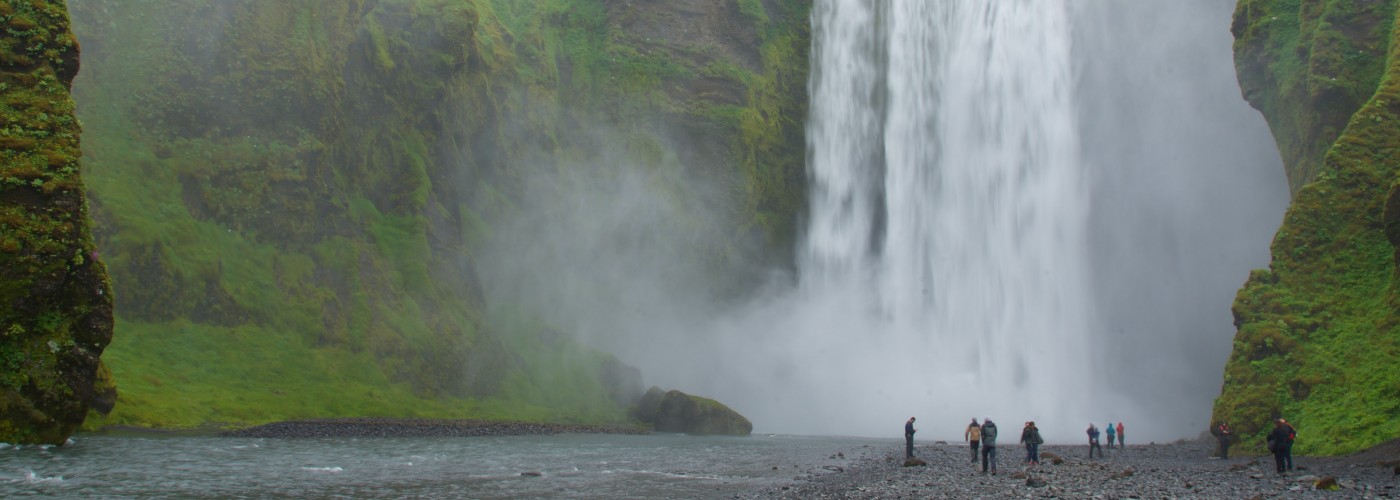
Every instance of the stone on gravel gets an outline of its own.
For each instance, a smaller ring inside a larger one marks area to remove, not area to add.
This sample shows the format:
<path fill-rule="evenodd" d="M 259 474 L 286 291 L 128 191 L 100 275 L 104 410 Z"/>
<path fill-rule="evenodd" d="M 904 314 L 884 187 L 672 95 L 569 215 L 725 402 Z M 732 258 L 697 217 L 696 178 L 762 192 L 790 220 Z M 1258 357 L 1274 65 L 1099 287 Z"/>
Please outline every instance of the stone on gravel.
<path fill-rule="evenodd" d="M 903 463 L 904 467 L 921 466 L 925 466 L 928 464 L 925 461 L 917 458 L 907 458 Z"/>
<path fill-rule="evenodd" d="M 1313 486 L 1315 490 L 1335 490 L 1340 489 L 1336 478 L 1331 476 L 1326 476 L 1314 482 Z"/>

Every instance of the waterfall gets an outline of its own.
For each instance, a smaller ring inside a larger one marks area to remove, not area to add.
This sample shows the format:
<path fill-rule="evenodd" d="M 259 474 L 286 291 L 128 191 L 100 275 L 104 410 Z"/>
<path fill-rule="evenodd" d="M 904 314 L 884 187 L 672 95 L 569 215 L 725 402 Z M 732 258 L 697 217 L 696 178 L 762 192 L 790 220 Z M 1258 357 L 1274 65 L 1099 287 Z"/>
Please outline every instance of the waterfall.
<path fill-rule="evenodd" d="M 891 355 L 901 365 L 919 365 L 902 376 L 931 381 L 931 397 L 961 405 L 962 412 L 1002 412 L 1005 418 L 1051 418 L 1080 425 L 1092 382 L 1091 308 L 1086 237 L 1089 198 L 1086 169 L 1079 156 L 1072 69 L 1069 13 L 1063 1 L 817 0 L 813 13 L 814 45 L 809 129 L 810 219 L 799 266 L 803 292 L 854 304 L 861 335 L 920 350 Z"/>

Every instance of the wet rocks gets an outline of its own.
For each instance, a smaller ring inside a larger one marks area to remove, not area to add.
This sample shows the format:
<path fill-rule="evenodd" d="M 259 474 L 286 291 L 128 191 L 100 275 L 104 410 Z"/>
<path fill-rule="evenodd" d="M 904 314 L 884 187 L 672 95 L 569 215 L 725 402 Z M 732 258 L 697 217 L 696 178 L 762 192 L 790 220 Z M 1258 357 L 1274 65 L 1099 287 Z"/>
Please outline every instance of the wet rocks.
<path fill-rule="evenodd" d="M 1082 446 L 1043 446 L 1041 465 L 1019 463 L 1016 456 L 1003 450 L 1000 475 L 982 474 L 980 464 L 970 464 L 963 445 L 924 445 L 916 448 L 917 458 L 927 464 L 921 467 L 902 467 L 904 454 L 902 441 L 892 439 L 858 456 L 854 450 L 839 472 L 829 470 L 800 476 L 791 481 L 741 498 L 1238 498 L 1333 498 L 1338 493 L 1312 489 L 1312 479 L 1333 476 L 1337 488 L 1352 495 L 1377 497 L 1395 482 L 1392 467 L 1370 464 L 1359 466 L 1323 458 L 1297 457 L 1308 462 L 1312 477 L 1275 474 L 1271 459 L 1267 465 L 1248 457 L 1225 461 L 1210 457 L 1214 442 L 1131 446 L 1126 453 L 1114 453 L 1105 458 L 1085 459 Z M 1044 461 L 1052 457 L 1064 457 L 1058 466 Z"/>

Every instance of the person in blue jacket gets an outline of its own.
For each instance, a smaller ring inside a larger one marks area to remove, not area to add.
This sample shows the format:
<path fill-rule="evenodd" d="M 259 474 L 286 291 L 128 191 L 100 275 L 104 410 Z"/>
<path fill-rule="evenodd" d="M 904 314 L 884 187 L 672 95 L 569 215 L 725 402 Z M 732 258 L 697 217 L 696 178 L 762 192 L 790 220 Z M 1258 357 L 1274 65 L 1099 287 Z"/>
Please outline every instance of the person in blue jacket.
<path fill-rule="evenodd" d="M 1105 430 L 1106 435 L 1108 443 L 1108 448 L 1113 450 L 1115 439 L 1115 428 L 1112 422 L 1110 421 Z"/>

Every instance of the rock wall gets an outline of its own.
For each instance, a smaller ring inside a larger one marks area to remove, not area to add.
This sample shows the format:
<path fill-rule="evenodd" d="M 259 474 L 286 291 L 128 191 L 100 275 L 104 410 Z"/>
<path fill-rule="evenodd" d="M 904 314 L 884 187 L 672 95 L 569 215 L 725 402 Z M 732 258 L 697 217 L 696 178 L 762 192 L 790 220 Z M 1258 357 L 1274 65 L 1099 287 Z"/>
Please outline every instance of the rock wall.
<path fill-rule="evenodd" d="M 1239 2 L 1233 26 L 1238 74 L 1245 97 L 1266 116 L 1283 155 L 1295 197 L 1273 242 L 1270 269 L 1253 271 L 1232 306 L 1237 331 L 1213 419 L 1232 423 L 1250 452 L 1262 452 L 1271 419 L 1285 417 L 1299 429 L 1296 453 L 1344 453 L 1400 436 L 1400 372 L 1393 368 L 1400 359 L 1400 332 L 1397 328 L 1397 247 L 1400 237 L 1395 187 L 1400 167 L 1400 74 L 1394 1 L 1248 0 Z"/>
<path fill-rule="evenodd" d="M 69 15 L 62 1 L 27 0 L 19 1 L 0 0 L 0 442 L 62 444 L 81 424 L 91 405 L 107 411 L 115 394 L 99 358 L 113 335 L 112 295 L 106 270 L 93 243 L 84 186 L 79 166 L 79 126 L 69 88 L 78 70 L 78 45 L 69 27 Z"/>
<path fill-rule="evenodd" d="M 803 185 L 807 2 L 791 0 L 688 1 L 554 0 L 341 0 L 311 4 L 273 0 L 177 0 L 155 4 L 107 0 L 71 0 L 76 30 L 85 47 L 85 70 L 74 89 L 85 125 L 96 235 L 112 270 L 119 330 L 107 357 L 123 397 L 104 424 L 191 426 L 211 422 L 254 423 L 290 417 L 417 414 L 422 416 L 605 420 L 622 415 L 615 402 L 640 387 L 613 359 L 580 348 L 567 333 L 523 311 L 486 311 L 490 294 L 480 277 L 482 254 L 498 237 L 504 220 L 528 209 L 527 180 L 553 176 L 561 184 L 610 181 L 601 166 L 625 161 L 649 170 L 654 188 L 679 206 L 724 206 L 721 222 L 673 221 L 695 235 L 688 250 L 739 289 L 754 267 L 789 261 Z M 724 180 L 726 188 L 706 198 L 691 198 L 686 183 L 698 174 Z"/>

